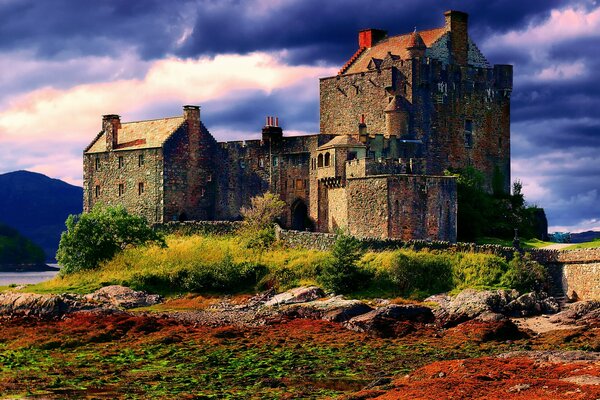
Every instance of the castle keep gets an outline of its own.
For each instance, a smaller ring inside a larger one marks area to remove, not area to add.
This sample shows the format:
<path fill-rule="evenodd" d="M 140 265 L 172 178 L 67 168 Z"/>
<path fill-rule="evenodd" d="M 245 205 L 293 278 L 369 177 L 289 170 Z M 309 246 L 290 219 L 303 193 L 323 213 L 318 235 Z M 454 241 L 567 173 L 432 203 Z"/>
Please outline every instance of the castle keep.
<path fill-rule="evenodd" d="M 277 118 L 268 116 L 260 140 L 217 142 L 201 121 L 199 106 L 185 106 L 180 117 L 125 123 L 116 115 L 104 115 L 102 130 L 84 152 L 84 210 L 89 211 L 96 203 L 122 204 L 130 211 L 144 216 L 151 222 L 165 222 L 173 220 L 231 220 L 240 218 L 240 208 L 249 204 L 251 198 L 269 190 L 280 195 L 287 205 L 281 224 L 291 229 L 330 232 L 342 227 L 357 236 L 407 239 L 456 240 L 457 195 L 455 178 L 444 175 L 445 171 L 472 166 L 484 173 L 488 189 L 510 190 L 510 95 L 512 88 L 512 67 L 508 65 L 490 65 L 468 34 L 468 15 L 457 11 L 447 11 L 444 27 L 396 36 L 388 36 L 386 31 L 371 29 L 359 31 L 358 49 L 336 76 L 320 79 L 320 134 L 290 137 L 284 135 Z"/>

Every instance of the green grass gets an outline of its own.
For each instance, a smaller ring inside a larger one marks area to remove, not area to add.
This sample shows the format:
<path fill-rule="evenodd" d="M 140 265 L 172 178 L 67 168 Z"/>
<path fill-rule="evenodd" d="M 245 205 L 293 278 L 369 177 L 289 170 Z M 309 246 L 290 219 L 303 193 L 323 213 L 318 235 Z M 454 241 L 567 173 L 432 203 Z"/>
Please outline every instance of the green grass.
<path fill-rule="evenodd" d="M 520 243 L 521 247 L 525 249 L 538 248 L 542 248 L 546 246 L 554 244 L 553 242 L 549 242 L 538 240 L 540 239 L 520 239 Z M 499 245 L 507 247 L 513 247 L 513 241 L 496 238 L 487 237 L 483 237 L 476 240 L 476 244 L 490 244 Z"/>
<path fill-rule="evenodd" d="M 600 239 L 595 239 L 595 240 L 588 242 L 581 243 L 575 244 L 571 246 L 565 247 L 564 250 L 586 249 L 589 248 L 600 248 Z"/>
<path fill-rule="evenodd" d="M 277 246 L 264 250 L 250 249 L 244 246 L 243 239 L 235 236 L 167 236 L 167 249 L 156 246 L 127 249 L 96 269 L 61 275 L 51 280 L 24 288 L 27 292 L 48 293 L 89 293 L 103 286 L 118 284 L 169 296 L 192 292 L 203 294 L 248 293 L 273 287 L 279 291 L 302 285 L 322 284 L 322 271 L 325 263 L 331 262 L 332 256 L 329 252 L 303 249 L 291 249 Z M 502 257 L 486 254 L 403 249 L 401 250 L 364 253 L 358 263 L 357 268 L 362 271 L 360 288 L 349 295 L 358 298 L 386 298 L 405 297 L 421 299 L 435 293 L 460 290 L 466 288 L 498 288 L 510 265 Z"/>

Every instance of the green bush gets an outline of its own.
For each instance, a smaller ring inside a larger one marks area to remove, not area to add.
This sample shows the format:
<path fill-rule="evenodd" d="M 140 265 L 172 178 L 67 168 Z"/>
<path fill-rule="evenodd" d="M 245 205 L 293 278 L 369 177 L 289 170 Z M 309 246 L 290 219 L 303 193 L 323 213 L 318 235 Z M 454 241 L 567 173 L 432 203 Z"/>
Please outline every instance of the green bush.
<path fill-rule="evenodd" d="M 473 287 L 493 287 L 498 285 L 501 281 L 503 274 L 507 271 L 508 267 L 507 263 L 504 258 L 495 255 L 471 253 L 459 253 L 454 257 L 458 259 L 453 264 L 453 276 L 454 286 L 459 289 Z"/>
<path fill-rule="evenodd" d="M 339 293 L 349 293 L 367 284 L 370 278 L 368 271 L 358 267 L 357 263 L 360 259 L 362 255 L 362 250 L 360 242 L 355 238 L 349 235 L 343 233 L 339 233 L 331 250 L 332 259 L 325 262 L 317 278 L 320 283 L 327 289 Z"/>
<path fill-rule="evenodd" d="M 530 258 L 529 253 L 523 256 L 519 253 L 515 253 L 514 257 L 508 264 L 508 269 L 502 278 L 502 285 L 508 287 L 516 289 L 522 292 L 528 292 L 534 290 L 538 290 L 545 289 L 548 279 L 547 270 L 540 264 Z"/>
<path fill-rule="evenodd" d="M 114 255 L 130 246 L 137 246 L 151 243 L 166 246 L 163 236 L 157 233 L 150 228 L 144 218 L 129 214 L 122 206 L 112 207 L 104 207 L 96 206 L 91 212 L 78 215 L 70 215 L 66 221 L 67 231 L 62 233 L 56 257 L 58 262 L 62 266 L 61 273 L 66 274 L 88 269 L 94 269 L 103 261 L 111 259 Z"/>
<path fill-rule="evenodd" d="M 433 294 L 447 291 L 452 288 L 452 259 L 446 254 L 439 254 L 423 252 L 401 251 L 397 251 L 388 272 L 390 281 L 405 295 L 420 293 Z"/>

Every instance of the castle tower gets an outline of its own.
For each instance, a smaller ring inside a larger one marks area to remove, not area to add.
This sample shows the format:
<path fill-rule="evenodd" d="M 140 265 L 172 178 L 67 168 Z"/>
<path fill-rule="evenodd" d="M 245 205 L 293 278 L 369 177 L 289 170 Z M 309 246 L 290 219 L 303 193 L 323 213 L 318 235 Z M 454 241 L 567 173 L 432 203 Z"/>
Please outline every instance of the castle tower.
<path fill-rule="evenodd" d="M 420 34 L 415 30 L 410 36 L 409 41 L 406 48 L 409 54 L 409 58 L 421 58 L 425 56 L 425 52 L 427 48 Z"/>
<path fill-rule="evenodd" d="M 384 111 L 385 112 L 386 126 L 386 137 L 402 137 L 408 135 L 408 113 L 402 105 L 402 99 L 398 96 L 394 96 Z"/>

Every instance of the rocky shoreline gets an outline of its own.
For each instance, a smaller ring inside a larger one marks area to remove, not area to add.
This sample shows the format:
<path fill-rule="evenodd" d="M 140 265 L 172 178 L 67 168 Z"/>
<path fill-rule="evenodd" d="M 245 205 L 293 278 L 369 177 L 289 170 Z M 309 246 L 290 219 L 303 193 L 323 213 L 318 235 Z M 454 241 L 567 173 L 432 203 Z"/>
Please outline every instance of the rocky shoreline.
<path fill-rule="evenodd" d="M 587 301 L 571 304 L 563 309 L 554 298 L 540 292 L 521 294 L 514 290 L 489 290 L 485 291 L 465 290 L 454 296 L 443 294 L 432 296 L 417 304 L 396 304 L 384 299 L 367 302 L 327 294 L 319 287 L 300 287 L 278 294 L 273 291 L 262 292 L 241 302 L 232 302 L 230 297 L 225 296 L 207 307 L 173 311 L 167 309 L 146 310 L 142 307 L 168 305 L 163 297 L 121 286 L 108 286 L 87 295 L 67 294 L 56 295 L 25 293 L 17 291 L 8 291 L 0 294 L 0 318 L 31 317 L 41 319 L 59 319 L 78 312 L 111 313 L 130 313 L 164 317 L 192 324 L 213 327 L 231 326 L 248 327 L 257 327 L 300 318 L 339 323 L 348 329 L 384 337 L 396 337 L 416 330 L 425 325 L 429 325 L 441 330 L 451 328 L 469 322 L 480 322 L 514 334 L 520 331 L 514 322 L 527 317 L 544 316 L 550 323 L 557 325 L 577 325 L 600 326 L 600 301 Z"/>
<path fill-rule="evenodd" d="M 124 360 L 141 372 L 149 362 L 164 374 L 179 374 L 155 354 L 162 354 L 177 365 L 184 365 L 187 377 L 190 371 L 181 360 L 196 360 L 195 376 L 203 375 L 209 360 L 212 368 L 204 385 L 210 384 L 212 389 L 191 384 L 177 393 L 219 394 L 223 385 L 260 396 L 271 391 L 284 395 L 288 390 L 299 398 L 313 398 L 325 386 L 350 399 L 479 398 L 578 399 L 600 399 L 600 301 L 589 301 L 563 305 L 543 293 L 521 293 L 503 290 L 478 291 L 468 290 L 454 296 L 436 295 L 421 303 L 407 304 L 398 299 L 361 301 L 325 293 L 319 287 L 299 287 L 280 294 L 270 290 L 256 295 L 208 297 L 190 295 L 169 299 L 119 286 L 109 286 L 87 295 L 47 295 L 9 291 L 0 294 L 0 325 L 5 342 L 14 348 L 35 349 L 38 355 L 58 357 L 61 379 L 85 379 L 98 385 L 109 398 L 121 398 L 140 382 L 137 375 L 128 376 L 128 367 L 102 360 Z M 99 389 L 78 389 L 71 384 L 68 394 L 63 387 L 44 381 L 37 385 L 53 395 L 47 398 L 65 398 L 65 394 L 82 397 Z M 344 354 L 359 358 L 341 358 L 344 368 L 350 368 L 359 359 L 360 366 L 340 381 L 324 372 Z M 124 379 L 118 387 L 89 375 L 87 368 L 100 368 Z M 16 393 L 23 388 L 22 382 L 0 374 L 0 389 Z M 254 377 L 247 380 L 232 366 L 243 365 L 241 372 L 249 368 L 248 359 L 257 367 Z M 73 374 L 70 358 L 59 361 L 74 351 L 85 360 Z M 331 361 L 316 368 L 314 363 L 329 357 Z M 15 354 L 9 350 L 4 359 L 14 361 Z M 537 329 L 531 321 L 543 323 L 545 329 Z M 169 394 L 159 398 L 171 398 L 174 387 L 169 385 Z M 151 388 L 144 386 L 140 399 Z M 282 368 L 287 372 L 271 375 Z M 38 374 L 35 379 L 48 379 Z"/>

